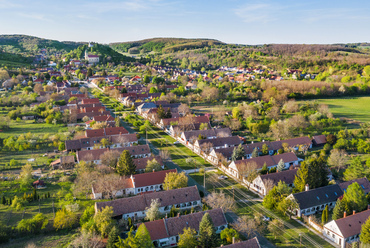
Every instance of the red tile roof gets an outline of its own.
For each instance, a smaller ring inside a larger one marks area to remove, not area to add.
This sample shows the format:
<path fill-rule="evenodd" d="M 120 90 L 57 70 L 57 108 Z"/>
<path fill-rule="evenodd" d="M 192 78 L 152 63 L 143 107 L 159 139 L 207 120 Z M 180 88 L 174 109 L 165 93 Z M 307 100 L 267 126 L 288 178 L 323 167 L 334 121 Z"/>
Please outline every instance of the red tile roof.
<path fill-rule="evenodd" d="M 135 184 L 135 188 L 148 186 L 153 185 L 162 184 L 168 172 L 169 173 L 177 173 L 177 170 L 175 169 L 171 169 L 169 170 L 165 170 L 161 171 L 153 172 L 146 173 L 133 175 L 134 180 Z"/>

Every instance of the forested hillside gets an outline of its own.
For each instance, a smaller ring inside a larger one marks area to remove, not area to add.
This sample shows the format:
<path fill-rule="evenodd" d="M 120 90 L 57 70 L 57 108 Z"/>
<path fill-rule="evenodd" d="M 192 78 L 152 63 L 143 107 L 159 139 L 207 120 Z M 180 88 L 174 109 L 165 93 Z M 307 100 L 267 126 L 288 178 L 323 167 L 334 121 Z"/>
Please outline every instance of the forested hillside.
<path fill-rule="evenodd" d="M 24 53 L 37 54 L 40 49 L 45 49 L 49 52 L 62 51 L 62 50 L 67 52 L 74 49 L 83 44 L 83 43 L 67 41 L 59 41 L 47 39 L 24 35 L 0 35 L 0 50 L 11 53 Z"/>
<path fill-rule="evenodd" d="M 110 46 L 114 49 L 121 52 L 129 52 L 133 54 L 153 51 L 158 52 L 168 53 L 173 52 L 184 50 L 194 49 L 209 46 L 224 44 L 224 43 L 217 40 L 209 39 L 194 39 L 172 38 L 154 38 L 152 39 L 147 39 L 138 41 L 117 43 L 111 43 Z"/>

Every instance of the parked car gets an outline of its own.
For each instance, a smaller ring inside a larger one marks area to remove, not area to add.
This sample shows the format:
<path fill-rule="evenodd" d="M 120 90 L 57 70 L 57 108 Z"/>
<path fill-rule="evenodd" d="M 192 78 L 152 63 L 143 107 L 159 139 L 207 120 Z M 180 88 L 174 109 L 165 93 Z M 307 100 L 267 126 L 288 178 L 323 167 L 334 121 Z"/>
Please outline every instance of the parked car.
<path fill-rule="evenodd" d="M 174 144 L 180 144 L 180 142 L 179 141 L 175 141 Z"/>
<path fill-rule="evenodd" d="M 271 220 L 270 217 L 266 216 L 262 216 L 263 221 L 270 221 Z"/>
<path fill-rule="evenodd" d="M 223 180 L 229 178 L 226 176 L 222 175 L 218 177 L 218 179 Z"/>

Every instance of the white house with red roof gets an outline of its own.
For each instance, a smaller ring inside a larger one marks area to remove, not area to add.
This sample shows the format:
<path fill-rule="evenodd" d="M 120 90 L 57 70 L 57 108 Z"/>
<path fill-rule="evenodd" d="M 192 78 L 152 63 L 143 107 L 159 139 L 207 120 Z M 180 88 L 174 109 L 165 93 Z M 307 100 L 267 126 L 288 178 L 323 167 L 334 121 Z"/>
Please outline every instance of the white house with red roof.
<path fill-rule="evenodd" d="M 163 186 L 164 180 L 167 174 L 172 172 L 173 173 L 177 173 L 177 169 L 169 169 L 171 170 L 166 170 L 154 172 L 140 174 L 132 175 L 128 178 L 122 178 L 122 188 L 116 190 L 115 195 L 116 197 L 142 194 L 147 193 L 159 191 L 163 190 Z M 103 195 L 102 191 L 98 185 L 93 185 L 92 190 L 94 200 L 95 199 L 102 199 Z"/>

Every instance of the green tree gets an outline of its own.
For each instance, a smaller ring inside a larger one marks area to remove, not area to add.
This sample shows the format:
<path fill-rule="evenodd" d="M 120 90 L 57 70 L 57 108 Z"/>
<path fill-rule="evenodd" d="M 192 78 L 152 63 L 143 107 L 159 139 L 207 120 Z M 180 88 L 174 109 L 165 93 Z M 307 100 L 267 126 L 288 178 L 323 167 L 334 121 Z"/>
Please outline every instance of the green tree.
<path fill-rule="evenodd" d="M 21 181 L 21 187 L 25 188 L 30 187 L 33 180 L 32 177 L 32 172 L 33 170 L 32 165 L 28 164 L 25 164 L 21 169 L 20 177 Z"/>
<path fill-rule="evenodd" d="M 160 164 L 158 163 L 156 159 L 151 159 L 153 160 L 148 160 L 147 165 L 145 169 L 146 172 L 158 171 L 162 170 L 162 168 Z"/>
<path fill-rule="evenodd" d="M 109 233 L 108 237 L 107 244 L 106 248 L 116 248 L 116 245 L 115 244 L 119 241 L 118 238 L 119 234 L 118 229 L 114 226 Z"/>
<path fill-rule="evenodd" d="M 189 227 L 183 229 L 183 233 L 179 235 L 179 239 L 178 246 L 180 248 L 191 248 L 196 247 L 198 246 L 198 242 L 196 238 L 197 234 L 197 232 L 193 229 Z"/>
<path fill-rule="evenodd" d="M 65 229 L 69 229 L 73 227 L 78 221 L 78 217 L 77 216 L 74 212 L 67 210 L 63 208 L 57 211 L 54 219 L 54 223 L 53 225 L 56 230 Z"/>
<path fill-rule="evenodd" d="M 303 161 L 300 168 L 298 170 L 294 180 L 294 184 L 296 191 L 300 192 L 304 191 L 305 187 L 305 186 L 308 182 L 308 166 L 306 162 L 304 161 Z"/>
<path fill-rule="evenodd" d="M 327 224 L 328 218 L 328 205 L 326 205 L 326 206 L 322 213 L 322 224 L 323 226 L 326 222 Z"/>
<path fill-rule="evenodd" d="M 260 174 L 265 175 L 263 174 L 267 174 L 268 170 L 266 162 L 265 162 L 263 166 L 260 171 Z"/>
<path fill-rule="evenodd" d="M 91 68 L 88 68 L 87 73 L 87 77 L 91 77 L 93 75 L 92 70 Z"/>
<path fill-rule="evenodd" d="M 346 211 L 346 207 L 344 201 L 339 199 L 338 198 L 335 206 L 333 210 L 332 219 L 335 220 L 342 218 L 343 218 L 344 212 Z"/>
<path fill-rule="evenodd" d="M 233 152 L 231 157 L 232 159 L 232 161 L 240 160 L 241 159 L 245 156 L 245 152 L 243 147 L 240 143 L 239 146 L 235 147 L 234 146 Z"/>
<path fill-rule="evenodd" d="M 199 225 L 199 233 L 198 240 L 201 247 L 206 248 L 218 247 L 218 239 L 213 222 L 209 214 L 209 213 L 206 212 L 203 216 L 201 221 Z"/>
<path fill-rule="evenodd" d="M 136 166 L 132 159 L 131 155 L 128 150 L 126 150 L 121 153 L 116 169 L 118 174 L 128 176 L 135 174 L 136 168 Z"/>
<path fill-rule="evenodd" d="M 48 223 L 48 218 L 44 215 L 41 212 L 30 219 L 24 219 L 20 221 L 17 225 L 16 229 L 20 232 L 24 232 L 37 233 L 41 230 L 45 228 Z"/>
<path fill-rule="evenodd" d="M 349 211 L 353 211 L 354 210 L 357 212 L 364 211 L 362 210 L 366 209 L 368 203 L 367 202 L 366 196 L 363 190 L 360 185 L 356 182 L 355 182 L 348 186 L 348 187 L 344 194 L 343 198 L 347 204 Z"/>
<path fill-rule="evenodd" d="M 350 165 L 351 166 L 348 166 L 344 173 L 344 177 L 346 181 L 364 177 L 368 175 L 369 173 L 369 168 L 363 164 L 360 158 L 361 157 L 355 157 L 352 161 Z"/>
<path fill-rule="evenodd" d="M 102 236 L 103 237 L 107 237 L 109 234 L 114 225 L 114 223 L 112 219 L 113 215 L 113 208 L 107 206 L 96 213 L 93 220 L 94 220 L 96 227 L 98 231 Z"/>
<path fill-rule="evenodd" d="M 370 77 L 370 66 L 368 65 L 364 67 L 363 72 L 363 76 Z"/>
<path fill-rule="evenodd" d="M 362 225 L 361 229 L 360 240 L 363 245 L 365 245 L 369 246 L 370 244 L 370 219 L 369 217 L 363 225 Z M 370 67 L 369 65 L 369 69 L 370 71 Z"/>
<path fill-rule="evenodd" d="M 60 142 L 58 148 L 59 151 L 64 151 L 66 149 L 65 144 L 64 142 Z"/>
<path fill-rule="evenodd" d="M 315 157 L 311 157 L 308 161 L 309 165 L 308 168 L 309 172 L 308 183 L 310 187 L 311 188 L 315 188 L 322 187 L 328 185 L 328 179 L 327 177 L 328 173 L 328 169 L 326 161 L 323 156 L 321 156 L 317 158 Z"/>
<path fill-rule="evenodd" d="M 163 119 L 166 118 L 166 114 L 164 108 L 163 109 L 162 105 L 160 105 L 157 110 L 157 115 L 159 119 Z"/>
<path fill-rule="evenodd" d="M 261 150 L 263 155 L 268 155 L 269 151 L 269 148 L 267 144 L 263 144 L 262 149 Z"/>
<path fill-rule="evenodd" d="M 151 87 L 149 93 L 157 93 L 158 91 L 156 87 Z"/>
<path fill-rule="evenodd" d="M 150 82 L 150 76 L 149 75 L 145 75 L 143 81 L 145 84 L 149 84 Z"/>
<path fill-rule="evenodd" d="M 151 248 L 149 247 L 154 247 L 154 246 L 151 239 L 150 234 L 148 230 L 145 225 L 146 224 L 141 224 L 137 230 L 136 235 L 135 233 L 135 238 L 137 246 L 138 247 L 146 247 Z"/>
<path fill-rule="evenodd" d="M 81 226 L 82 226 L 87 222 L 94 216 L 95 212 L 95 210 L 94 205 L 90 205 L 92 206 L 88 206 L 84 211 L 80 219 L 80 221 L 79 221 Z"/>
<path fill-rule="evenodd" d="M 227 229 L 222 230 L 220 234 L 220 237 L 224 244 L 230 244 L 232 243 L 232 239 L 235 238 L 235 240 L 239 240 L 240 239 L 239 234 L 235 229 L 229 228 L 225 228 Z"/>
<path fill-rule="evenodd" d="M 185 173 L 185 172 L 178 173 L 176 172 L 169 172 L 171 173 L 167 173 L 165 178 L 164 181 L 163 186 L 164 190 L 169 190 L 187 187 L 188 183 L 188 179 Z"/>
<path fill-rule="evenodd" d="M 24 206 L 26 204 L 26 200 L 20 197 L 16 196 L 14 198 L 9 205 L 11 205 L 12 208 L 15 208 L 16 211 L 20 211 Z"/>

